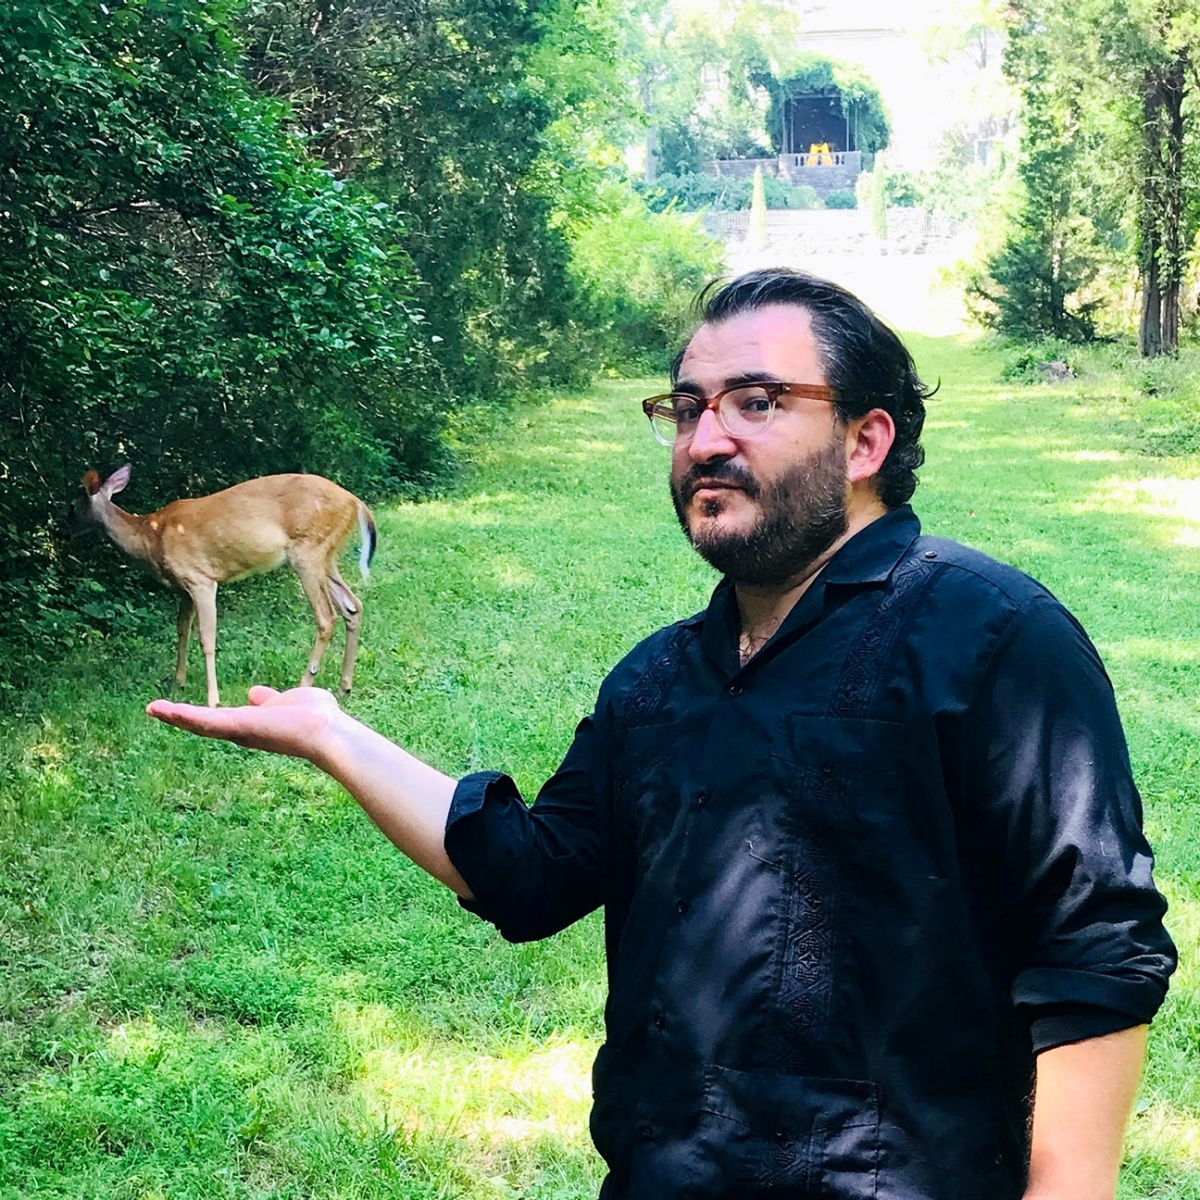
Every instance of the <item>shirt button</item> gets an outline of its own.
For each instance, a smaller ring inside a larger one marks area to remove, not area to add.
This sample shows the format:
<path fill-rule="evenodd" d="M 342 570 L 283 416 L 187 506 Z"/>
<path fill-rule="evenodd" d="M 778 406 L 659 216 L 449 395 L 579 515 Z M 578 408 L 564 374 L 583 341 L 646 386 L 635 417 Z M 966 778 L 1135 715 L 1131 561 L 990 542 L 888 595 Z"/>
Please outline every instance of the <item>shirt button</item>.
<path fill-rule="evenodd" d="M 695 806 L 702 809 L 706 804 L 708 800 L 708 793 L 701 791 L 695 796 Z"/>
<path fill-rule="evenodd" d="M 727 690 L 729 696 L 734 697 L 740 696 L 744 690 L 739 684 L 730 684 Z"/>
<path fill-rule="evenodd" d="M 661 1012 L 656 1012 L 653 1017 L 653 1023 L 656 1029 L 660 1030 L 664 1028 L 666 1023 L 665 1015 Z"/>
<path fill-rule="evenodd" d="M 826 761 L 822 763 L 820 768 L 821 774 L 827 776 L 832 774 L 834 769 L 832 761 Z"/>
<path fill-rule="evenodd" d="M 648 1124 L 641 1124 L 638 1131 L 641 1139 L 648 1141 L 653 1139 L 653 1128 Z"/>
<path fill-rule="evenodd" d="M 938 555 L 937 551 L 930 550 L 926 550 L 923 555 L 926 560 L 933 560 L 937 559 Z"/>
<path fill-rule="evenodd" d="M 689 904 L 687 900 L 683 899 L 679 899 L 676 903 L 675 908 L 678 915 L 682 916 L 686 914 L 689 908 Z"/>

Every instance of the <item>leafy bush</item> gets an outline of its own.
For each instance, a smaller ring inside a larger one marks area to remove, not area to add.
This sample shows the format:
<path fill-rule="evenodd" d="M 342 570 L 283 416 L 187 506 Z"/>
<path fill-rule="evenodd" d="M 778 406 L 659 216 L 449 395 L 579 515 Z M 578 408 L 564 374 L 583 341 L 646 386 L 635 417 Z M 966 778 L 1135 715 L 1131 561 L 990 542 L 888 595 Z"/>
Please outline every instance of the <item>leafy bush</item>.
<path fill-rule="evenodd" d="M 922 204 L 924 197 L 924 191 L 916 175 L 907 171 L 888 172 L 885 183 L 885 197 L 888 205 L 898 207 L 916 207 Z"/>
<path fill-rule="evenodd" d="M 824 198 L 825 207 L 832 209 L 852 209 L 857 208 L 857 198 L 855 192 L 849 189 L 836 189 Z"/>
<path fill-rule="evenodd" d="M 1046 383 L 1050 378 L 1046 364 L 1055 363 L 1064 363 L 1072 374 L 1077 373 L 1077 364 L 1074 353 L 1077 348 L 1076 344 L 1047 338 L 1031 345 L 1016 348 L 1009 354 L 1001 370 L 1001 378 L 1007 382 L 1027 384 Z"/>
<path fill-rule="evenodd" d="M 704 233 L 697 221 L 673 211 L 655 212 L 641 198 L 615 186 L 608 189 L 608 207 L 571 231 L 572 268 L 591 309 L 587 319 L 574 335 L 579 345 L 585 347 L 595 369 L 633 368 L 661 374 L 691 327 L 693 297 L 722 270 L 722 247 Z"/>

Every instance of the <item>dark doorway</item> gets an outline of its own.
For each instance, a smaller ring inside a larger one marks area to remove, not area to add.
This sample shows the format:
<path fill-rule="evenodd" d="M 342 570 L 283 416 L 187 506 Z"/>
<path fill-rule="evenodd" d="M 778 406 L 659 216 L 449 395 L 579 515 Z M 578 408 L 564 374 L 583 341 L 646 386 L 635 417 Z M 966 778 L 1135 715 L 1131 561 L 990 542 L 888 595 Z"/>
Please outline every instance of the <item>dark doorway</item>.
<path fill-rule="evenodd" d="M 806 94 L 789 98 L 784 109 L 783 153 L 806 154 L 813 144 L 827 144 L 832 152 L 858 149 L 852 118 L 843 112 L 840 92 L 832 91 Z"/>

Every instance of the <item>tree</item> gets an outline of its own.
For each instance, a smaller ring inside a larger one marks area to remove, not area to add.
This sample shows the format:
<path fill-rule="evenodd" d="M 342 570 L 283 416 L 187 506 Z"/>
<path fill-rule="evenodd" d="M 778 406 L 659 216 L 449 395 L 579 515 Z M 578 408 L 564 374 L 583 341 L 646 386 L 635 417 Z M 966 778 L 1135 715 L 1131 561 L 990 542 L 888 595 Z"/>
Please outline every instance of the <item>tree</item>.
<path fill-rule="evenodd" d="M 413 386 L 433 369 L 411 263 L 398 247 L 404 228 L 389 207 L 322 170 L 280 126 L 281 107 L 256 97 L 245 84 L 229 23 L 231 0 L 17 0 L 0 9 L 0 471 L 0 601 L 10 618 L 4 628 L 34 635 L 65 626 L 86 603 L 97 620 L 121 609 L 123 571 L 108 556 L 95 559 L 85 574 L 106 573 L 112 587 L 106 602 L 83 593 L 77 552 L 67 552 L 54 523 L 87 467 L 135 463 L 135 493 L 164 499 L 275 471 L 304 469 L 333 473 L 358 491 L 393 491 L 437 474 L 444 405 L 437 389 Z"/>
<path fill-rule="evenodd" d="M 1097 274 L 1101 252 L 1096 226 L 1089 214 L 1095 207 L 1088 189 L 1095 138 L 1088 136 L 1077 90 L 1063 85 L 1060 73 L 1055 71 L 1055 46 L 1039 23 L 1028 18 L 1012 27 L 1004 67 L 1021 92 L 1022 122 L 1016 200 L 1003 244 L 992 256 L 967 291 L 976 317 L 1007 334 L 1030 340 L 1046 337 L 1083 341 L 1093 336 L 1095 303 L 1081 295 Z"/>
<path fill-rule="evenodd" d="M 1088 154 L 1089 174 L 1096 184 L 1090 197 L 1094 213 L 1120 213 L 1133 230 L 1140 295 L 1139 350 L 1146 356 L 1175 352 L 1181 314 L 1181 288 L 1196 227 L 1196 209 L 1187 198 L 1196 191 L 1196 161 L 1190 131 L 1194 109 L 1189 88 L 1196 82 L 1200 21 L 1191 0 L 1022 0 L 1014 6 L 1015 17 L 1011 71 L 1021 89 L 1025 124 L 1043 122 L 1052 111 L 1071 114 L 1059 135 L 1067 154 L 1066 136 L 1100 151 Z M 1077 202 L 1072 212 L 1087 215 Z"/>
<path fill-rule="evenodd" d="M 336 174 L 362 182 L 405 214 L 405 246 L 423 283 L 419 295 L 428 320 L 443 383 L 458 399 L 490 395 L 554 371 L 548 347 L 574 303 L 567 242 L 551 222 L 551 205 L 537 179 L 537 166 L 553 116 L 554 89 L 533 73 L 539 50 L 559 15 L 558 0 L 497 4 L 490 0 L 252 0 L 244 19 L 251 78 L 258 87 L 287 101 L 305 138 Z"/>
<path fill-rule="evenodd" d="M 702 170 L 705 163 L 718 158 L 766 156 L 772 150 L 765 124 L 770 84 L 794 59 L 799 29 L 793 8 L 782 0 L 675 0 L 635 0 L 624 21 L 626 56 L 637 65 L 637 86 L 647 122 L 646 182 L 652 183 L 658 170 L 676 173 Z"/>

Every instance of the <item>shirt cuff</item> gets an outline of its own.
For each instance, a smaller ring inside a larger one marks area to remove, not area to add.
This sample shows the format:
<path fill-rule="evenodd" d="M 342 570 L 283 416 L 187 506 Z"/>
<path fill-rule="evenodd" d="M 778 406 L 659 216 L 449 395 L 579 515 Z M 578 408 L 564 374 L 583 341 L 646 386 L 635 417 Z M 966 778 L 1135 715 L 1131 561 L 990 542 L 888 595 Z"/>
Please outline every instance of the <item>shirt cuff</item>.
<path fill-rule="evenodd" d="M 459 904 L 469 912 L 495 922 L 494 902 L 489 903 L 489 896 L 495 890 L 497 876 L 503 877 L 503 867 L 499 860 L 507 857 L 513 846 L 508 838 L 495 839 L 488 831 L 488 809 L 506 808 L 514 801 L 524 810 L 525 805 L 513 780 L 503 773 L 488 771 L 469 774 L 460 780 L 455 789 L 447 816 L 443 844 L 450 861 L 471 890 L 473 899 L 459 898 Z"/>
<path fill-rule="evenodd" d="M 1035 1054 L 1062 1046 L 1114 1033 L 1146 1023 L 1132 1017 L 1127 1013 L 1087 1007 L 1080 1007 L 1038 1017 L 1032 1022 L 1030 1026 L 1032 1049 Z"/>

